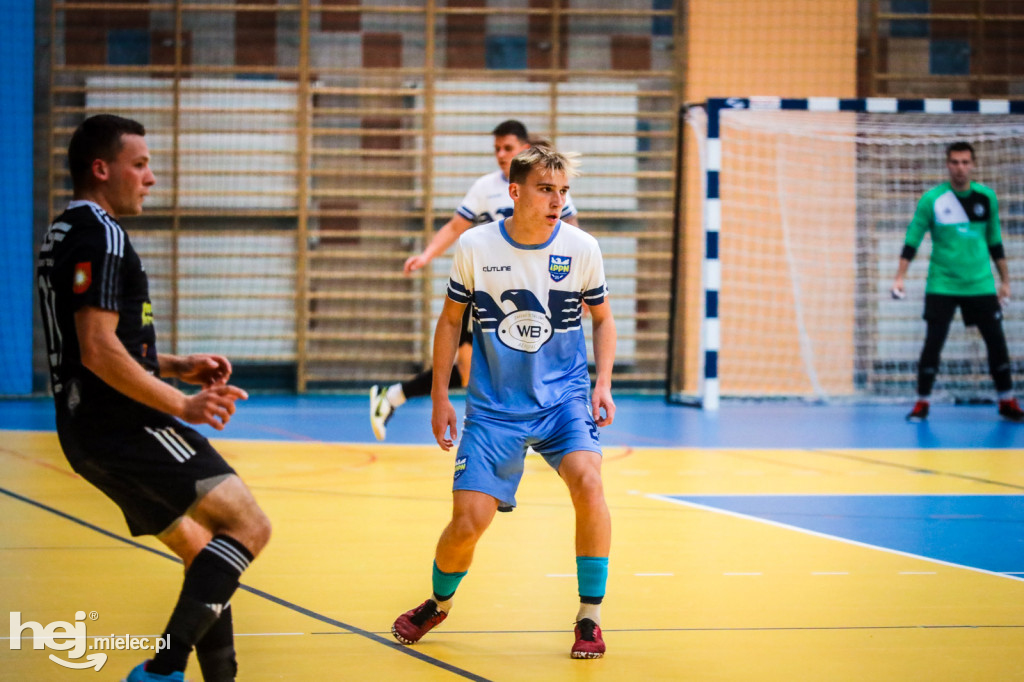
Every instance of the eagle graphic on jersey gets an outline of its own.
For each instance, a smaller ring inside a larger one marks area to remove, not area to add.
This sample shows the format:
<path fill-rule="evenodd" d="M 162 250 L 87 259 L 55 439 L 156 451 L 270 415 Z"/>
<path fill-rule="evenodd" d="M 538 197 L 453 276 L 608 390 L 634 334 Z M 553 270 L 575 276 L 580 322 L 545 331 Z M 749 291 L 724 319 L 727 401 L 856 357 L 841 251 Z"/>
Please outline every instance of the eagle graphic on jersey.
<path fill-rule="evenodd" d="M 484 333 L 495 333 L 502 344 L 512 349 L 535 354 L 555 333 L 581 328 L 582 292 L 549 290 L 547 310 L 533 292 L 525 289 L 511 289 L 501 294 L 499 303 L 487 292 L 476 290 L 473 294 L 474 318 Z"/>

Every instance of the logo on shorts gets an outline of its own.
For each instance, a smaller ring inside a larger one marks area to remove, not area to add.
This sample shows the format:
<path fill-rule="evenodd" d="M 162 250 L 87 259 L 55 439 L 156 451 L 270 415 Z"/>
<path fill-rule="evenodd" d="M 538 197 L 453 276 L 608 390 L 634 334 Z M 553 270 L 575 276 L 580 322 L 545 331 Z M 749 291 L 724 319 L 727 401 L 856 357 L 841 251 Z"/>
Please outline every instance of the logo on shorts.
<path fill-rule="evenodd" d="M 454 480 L 456 480 L 465 472 L 466 466 L 466 457 L 456 459 L 454 470 Z"/>
<path fill-rule="evenodd" d="M 569 275 L 572 257 L 549 255 L 549 273 L 553 281 L 559 282 Z"/>

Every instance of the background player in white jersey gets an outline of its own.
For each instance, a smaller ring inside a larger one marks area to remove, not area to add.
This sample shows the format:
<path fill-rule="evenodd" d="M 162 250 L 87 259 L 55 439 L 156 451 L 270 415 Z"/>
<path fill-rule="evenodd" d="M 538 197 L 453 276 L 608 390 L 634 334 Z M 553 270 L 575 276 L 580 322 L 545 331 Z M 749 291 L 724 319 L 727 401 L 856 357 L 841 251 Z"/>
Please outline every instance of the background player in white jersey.
<path fill-rule="evenodd" d="M 235 409 L 235 401 L 247 398 L 244 391 L 227 383 L 232 367 L 224 356 L 205 354 L 179 356 L 158 352 L 146 272 L 118 218 L 141 213 L 144 198 L 156 181 L 150 167 L 144 127 L 135 121 L 110 114 L 88 117 L 73 134 L 67 154 L 75 198 L 47 231 L 40 251 L 37 274 L 60 444 L 72 468 L 120 506 L 132 535 L 152 534 L 182 559 L 185 567 L 184 582 L 164 633 L 171 645 L 131 671 L 126 682 L 180 681 L 194 646 L 205 682 L 226 682 L 236 679 L 236 665 L 230 600 L 241 574 L 269 540 L 270 523 L 241 479 L 202 435 L 177 420 L 224 429 Z M 171 377 L 203 387 L 198 393 L 186 395 L 160 378 Z"/>
<path fill-rule="evenodd" d="M 516 120 L 505 120 L 494 129 L 494 152 L 498 169 L 479 178 L 472 185 L 453 216 L 434 236 L 423 252 L 409 257 L 403 265 L 406 276 L 422 268 L 437 256 L 446 252 L 462 234 L 475 225 L 491 222 L 512 215 L 513 203 L 509 194 L 509 169 L 512 159 L 521 152 L 540 142 L 531 140 L 524 124 Z M 382 441 L 386 436 L 386 425 L 394 413 L 408 398 L 429 395 L 433 376 L 432 369 L 427 369 L 411 378 L 382 389 L 376 385 L 371 388 L 370 399 L 371 426 L 377 439 Z M 452 388 L 465 387 L 470 374 L 472 330 L 467 311 L 465 330 L 461 337 L 455 367 L 450 381 Z M 577 210 L 568 195 L 560 219 L 576 225 Z"/>
<path fill-rule="evenodd" d="M 473 365 L 468 389 L 465 425 L 455 462 L 452 519 L 437 542 L 430 599 L 396 619 L 391 632 L 403 644 L 413 644 L 447 617 L 456 588 L 470 567 L 475 546 L 501 506 L 514 506 L 528 445 L 533 447 L 566 482 L 575 511 L 577 571 L 580 600 L 572 658 L 599 658 L 606 652 L 599 624 L 607 577 L 611 522 L 603 491 L 598 427 L 611 424 L 616 413 L 610 387 L 616 340 L 600 249 L 595 238 L 559 219 L 575 169 L 572 159 L 551 149 L 535 147 L 518 155 L 511 164 L 509 193 L 514 201 L 514 216 L 479 227 L 461 236 L 454 256 L 447 297 L 435 332 L 432 430 L 438 443 L 447 452 L 457 437 L 456 412 L 448 397 L 449 375 L 457 348 L 464 308 L 473 306 Z M 592 396 L 582 321 L 583 302 L 590 306 L 597 376 Z"/>

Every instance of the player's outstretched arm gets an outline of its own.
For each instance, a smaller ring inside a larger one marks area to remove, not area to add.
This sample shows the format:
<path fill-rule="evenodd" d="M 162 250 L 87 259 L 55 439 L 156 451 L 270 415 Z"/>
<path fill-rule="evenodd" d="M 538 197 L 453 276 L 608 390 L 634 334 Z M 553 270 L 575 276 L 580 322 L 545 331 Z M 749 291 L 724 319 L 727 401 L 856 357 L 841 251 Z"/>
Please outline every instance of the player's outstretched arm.
<path fill-rule="evenodd" d="M 406 260 L 403 269 L 404 274 L 409 275 L 413 272 L 422 268 L 433 259 L 447 251 L 465 231 L 472 227 L 473 223 L 460 215 L 456 214 L 436 233 L 422 253 L 411 256 Z"/>
<path fill-rule="evenodd" d="M 247 394 L 239 388 L 225 385 L 206 389 L 195 396 L 187 397 L 182 392 L 146 371 L 127 351 L 116 334 L 119 315 L 115 312 L 87 306 L 75 312 L 75 325 L 81 351 L 82 364 L 111 387 L 130 398 L 148 406 L 194 424 L 205 423 L 221 430 L 234 412 L 234 400 L 247 398 Z"/>
<path fill-rule="evenodd" d="M 593 339 L 596 370 L 596 378 L 592 398 L 593 417 L 598 426 L 608 426 L 613 422 L 616 408 L 611 393 L 611 378 L 617 340 L 617 334 L 610 304 L 606 299 L 603 303 L 590 307 L 593 326 Z"/>

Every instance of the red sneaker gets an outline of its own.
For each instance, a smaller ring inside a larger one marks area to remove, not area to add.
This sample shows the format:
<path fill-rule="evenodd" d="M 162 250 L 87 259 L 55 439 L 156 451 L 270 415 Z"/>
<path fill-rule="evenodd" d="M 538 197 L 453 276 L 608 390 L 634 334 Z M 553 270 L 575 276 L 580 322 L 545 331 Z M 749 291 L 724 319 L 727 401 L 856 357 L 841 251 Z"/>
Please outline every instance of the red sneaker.
<path fill-rule="evenodd" d="M 392 627 L 391 631 L 394 637 L 400 642 L 407 645 L 411 645 L 417 642 L 422 636 L 445 620 L 447 616 L 446 612 L 437 609 L 437 603 L 430 598 L 418 607 L 403 614 L 397 618 Z"/>
<path fill-rule="evenodd" d="M 998 413 L 1009 421 L 1018 422 L 1024 422 L 1024 414 L 1016 398 L 999 401 Z"/>
<path fill-rule="evenodd" d="M 915 404 L 911 412 L 906 415 L 906 420 L 909 422 L 923 422 L 928 418 L 929 412 L 929 402 L 922 400 L 918 400 Z"/>
<path fill-rule="evenodd" d="M 604 655 L 606 648 L 602 637 L 601 628 L 592 619 L 584 618 L 577 622 L 575 628 L 575 642 L 571 651 L 571 657 L 575 659 L 593 659 L 600 658 Z"/>

